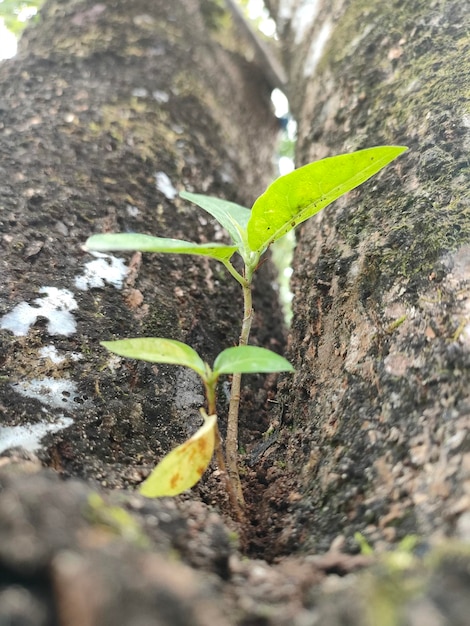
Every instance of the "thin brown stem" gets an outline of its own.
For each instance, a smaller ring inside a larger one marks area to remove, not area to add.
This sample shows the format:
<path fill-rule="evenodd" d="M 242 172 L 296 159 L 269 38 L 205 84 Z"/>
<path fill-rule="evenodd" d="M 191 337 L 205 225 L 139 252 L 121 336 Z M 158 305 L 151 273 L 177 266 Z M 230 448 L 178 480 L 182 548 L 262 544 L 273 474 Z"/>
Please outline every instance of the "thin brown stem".
<path fill-rule="evenodd" d="M 245 505 L 238 468 L 238 423 L 241 383 L 241 374 L 235 373 L 232 378 L 231 393 L 227 427 L 226 448 L 225 446 L 226 454 L 228 473 L 233 485 L 234 485 L 238 504 L 243 509 Z M 244 316 L 239 341 L 239 345 L 247 345 L 251 328 L 253 312 L 252 307 L 251 275 L 246 277 L 246 282 L 243 286 L 244 302 Z"/>
<path fill-rule="evenodd" d="M 215 441 L 215 451 L 216 461 L 220 471 L 224 474 L 226 489 L 232 509 L 235 513 L 238 522 L 244 523 L 245 519 L 244 510 L 240 504 L 237 496 L 236 487 L 231 478 L 227 470 L 223 451 L 221 435 L 217 424 L 216 426 Z"/>
<path fill-rule="evenodd" d="M 240 504 L 237 496 L 236 485 L 232 480 L 227 468 L 224 456 L 221 433 L 216 422 L 215 433 L 215 454 L 216 460 L 219 470 L 223 473 L 226 485 L 226 489 L 232 509 L 235 513 L 238 522 L 243 523 L 245 519 L 243 508 Z M 205 387 L 208 404 L 208 413 L 211 415 L 216 414 L 216 381 L 209 383 L 205 382 Z"/>

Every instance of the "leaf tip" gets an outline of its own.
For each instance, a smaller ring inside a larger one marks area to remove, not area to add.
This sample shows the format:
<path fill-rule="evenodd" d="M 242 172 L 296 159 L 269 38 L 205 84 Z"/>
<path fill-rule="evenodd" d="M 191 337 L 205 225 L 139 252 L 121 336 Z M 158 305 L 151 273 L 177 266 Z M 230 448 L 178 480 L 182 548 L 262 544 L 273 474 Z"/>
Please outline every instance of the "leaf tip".
<path fill-rule="evenodd" d="M 393 146 L 395 147 L 397 151 L 397 155 L 401 154 L 409 150 L 409 148 L 408 146 L 398 145 L 397 146 Z"/>
<path fill-rule="evenodd" d="M 81 247 L 82 250 L 86 252 L 90 252 L 92 249 L 93 251 L 92 242 L 94 236 L 89 236 L 91 237 L 88 237 L 84 244 Z"/>

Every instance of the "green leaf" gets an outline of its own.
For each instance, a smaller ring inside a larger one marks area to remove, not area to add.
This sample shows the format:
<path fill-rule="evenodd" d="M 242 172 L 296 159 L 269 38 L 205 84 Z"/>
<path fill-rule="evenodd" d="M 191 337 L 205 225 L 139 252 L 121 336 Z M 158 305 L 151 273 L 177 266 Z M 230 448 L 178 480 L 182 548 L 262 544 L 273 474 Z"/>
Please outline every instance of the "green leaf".
<path fill-rule="evenodd" d="M 194 203 L 212 215 L 227 231 L 238 248 L 242 251 L 246 246 L 246 230 L 251 212 L 249 209 L 237 204 L 218 198 L 184 191 L 180 193 L 181 197 Z"/>
<path fill-rule="evenodd" d="M 401 146 L 384 146 L 363 150 L 350 154 L 345 154 L 328 158 L 309 164 L 275 180 L 254 203 L 247 228 L 249 248 L 260 254 L 272 243 L 331 203 L 342 195 L 361 184 L 405 151 L 408 148 Z"/>
<path fill-rule="evenodd" d="M 152 498 L 177 495 L 185 491 L 198 482 L 210 463 L 214 450 L 217 415 L 206 416 L 208 415 L 201 409 L 205 422 L 192 437 L 165 456 L 139 488 L 139 492 L 146 497 Z"/>
<path fill-rule="evenodd" d="M 294 368 L 285 358 L 269 350 L 260 347 L 252 346 L 236 346 L 224 350 L 219 354 L 215 360 L 213 370 L 216 377 L 222 374 L 243 373 L 264 373 L 286 371 L 293 372 Z"/>
<path fill-rule="evenodd" d="M 363 535 L 359 532 L 354 532 L 354 538 L 360 549 L 361 555 L 366 556 L 372 556 L 374 553 L 374 551 Z"/>
<path fill-rule="evenodd" d="M 92 250 L 101 252 L 118 251 L 135 251 L 161 253 L 190 254 L 207 256 L 215 259 L 224 261 L 229 259 L 237 250 L 237 246 L 229 246 L 222 244 L 215 243 L 199 244 L 176 239 L 155 237 L 145 234 L 131 233 L 118 233 L 114 234 L 100 234 L 94 235 L 88 238 L 84 246 L 86 250 Z"/>
<path fill-rule="evenodd" d="M 100 344 L 112 352 L 121 356 L 156 363 L 174 364 L 189 367 L 198 373 L 204 381 L 207 379 L 208 372 L 206 370 L 207 366 L 195 350 L 186 344 L 180 341 L 163 338 L 130 338 L 121 340 L 109 341 L 104 341 Z"/>

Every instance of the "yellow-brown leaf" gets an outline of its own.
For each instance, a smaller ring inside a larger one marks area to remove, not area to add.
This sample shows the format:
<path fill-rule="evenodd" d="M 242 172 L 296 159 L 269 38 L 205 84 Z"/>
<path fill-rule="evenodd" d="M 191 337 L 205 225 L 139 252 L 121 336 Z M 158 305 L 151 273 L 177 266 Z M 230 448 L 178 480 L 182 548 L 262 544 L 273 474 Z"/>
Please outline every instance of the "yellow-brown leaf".
<path fill-rule="evenodd" d="M 147 497 L 152 498 L 177 495 L 190 488 L 198 482 L 210 463 L 214 450 L 215 441 L 216 415 L 207 416 L 206 412 L 202 411 L 205 422 L 191 438 L 173 450 L 163 458 L 140 487 L 138 492 Z"/>

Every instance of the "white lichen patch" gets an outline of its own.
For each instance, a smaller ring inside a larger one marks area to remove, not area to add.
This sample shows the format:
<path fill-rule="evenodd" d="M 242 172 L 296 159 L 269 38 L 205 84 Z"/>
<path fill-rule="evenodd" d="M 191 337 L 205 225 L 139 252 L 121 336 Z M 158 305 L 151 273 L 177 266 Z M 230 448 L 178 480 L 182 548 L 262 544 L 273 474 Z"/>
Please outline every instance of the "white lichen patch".
<path fill-rule="evenodd" d="M 127 272 L 127 268 L 123 259 L 110 255 L 97 252 L 91 252 L 95 259 L 85 264 L 85 269 L 83 275 L 75 277 L 75 287 L 83 291 L 93 288 L 102 288 L 108 283 L 121 290 Z"/>
<path fill-rule="evenodd" d="M 173 185 L 170 179 L 166 173 L 162 171 L 155 173 L 155 181 L 157 190 L 164 194 L 167 199 L 173 200 L 178 194 L 177 190 Z"/>
<path fill-rule="evenodd" d="M 154 19 L 151 15 L 147 14 L 140 14 L 133 17 L 133 23 L 138 26 L 141 27 L 150 26 L 154 23 Z"/>
<path fill-rule="evenodd" d="M 107 361 L 106 365 L 113 374 L 117 372 L 116 371 L 120 369 L 123 360 L 120 356 L 110 353 L 109 357 Z"/>
<path fill-rule="evenodd" d="M 82 357 L 81 353 L 74 352 L 69 352 L 66 354 L 61 355 L 53 344 L 44 346 L 40 349 L 38 353 L 40 358 L 45 359 L 49 359 L 52 363 L 57 364 L 61 363 L 67 359 L 74 361 L 79 361 Z"/>
<path fill-rule="evenodd" d="M 19 303 L 13 310 L 3 316 L 0 321 L 0 328 L 10 330 L 15 336 L 23 336 L 27 335 L 31 326 L 36 323 L 38 318 L 41 317 L 48 319 L 47 330 L 50 335 L 63 335 L 68 336 L 73 334 L 76 329 L 76 323 L 71 311 L 77 308 L 77 304 L 72 293 L 66 289 L 60 289 L 53 287 L 41 287 L 38 292 L 47 296 L 37 298 L 33 301 L 33 305 L 23 302 Z"/>
<path fill-rule="evenodd" d="M 54 345 L 48 345 L 43 347 L 39 350 L 39 354 L 40 358 L 52 360 L 52 363 L 58 364 L 64 361 L 65 357 L 60 355 Z"/>
<path fill-rule="evenodd" d="M 10 448 L 20 446 L 30 452 L 36 452 L 41 446 L 41 440 L 46 434 L 57 432 L 71 425 L 74 421 L 70 418 L 60 416 L 58 420 L 54 423 L 44 422 L 33 424 L 28 424 L 20 426 L 6 427 L 0 427 L 0 453 Z"/>
<path fill-rule="evenodd" d="M 128 215 L 132 217 L 136 217 L 140 212 L 139 208 L 133 205 L 127 204 L 126 205 L 126 211 Z"/>
<path fill-rule="evenodd" d="M 57 408 L 69 411 L 76 411 L 89 403 L 89 400 L 78 392 L 76 385 L 73 381 L 62 379 L 56 379 L 49 377 L 45 377 L 41 379 L 26 380 L 16 383 L 12 383 L 11 386 L 16 392 L 25 397 L 36 399 L 46 406 L 52 408 Z"/>
<path fill-rule="evenodd" d="M 148 92 L 146 88 L 134 88 L 131 93 L 133 97 L 142 98 L 146 97 L 148 96 Z"/>
<path fill-rule="evenodd" d="M 152 96 L 157 102 L 161 103 L 165 103 L 169 101 L 169 94 L 164 91 L 160 90 L 156 90 L 152 92 Z"/>

